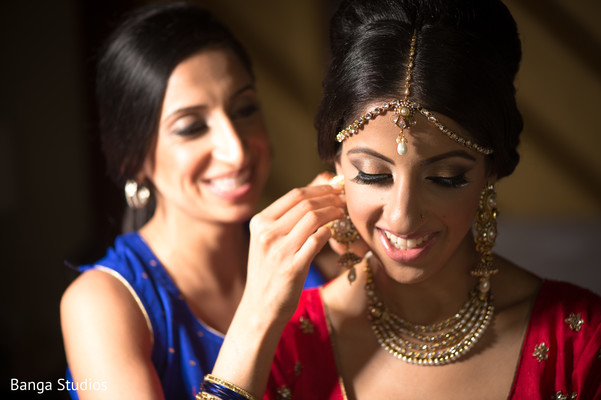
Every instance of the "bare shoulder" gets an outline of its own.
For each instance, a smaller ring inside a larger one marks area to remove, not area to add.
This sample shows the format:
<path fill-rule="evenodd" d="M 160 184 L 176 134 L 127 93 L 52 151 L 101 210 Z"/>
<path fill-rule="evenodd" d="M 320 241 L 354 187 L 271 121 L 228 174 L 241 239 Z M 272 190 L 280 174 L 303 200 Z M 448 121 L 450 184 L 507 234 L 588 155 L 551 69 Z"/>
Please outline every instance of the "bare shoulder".
<path fill-rule="evenodd" d="M 116 275 L 100 270 L 89 270 L 81 275 L 71 283 L 64 293 L 61 300 L 61 315 L 69 320 L 71 315 L 75 316 L 79 319 L 83 318 L 91 322 L 104 318 L 115 319 L 121 317 L 126 317 L 133 322 L 142 321 L 144 326 L 147 327 L 143 312 L 139 305 L 135 296 L 124 282 Z M 135 318 L 136 315 L 142 318 Z"/>
<path fill-rule="evenodd" d="M 498 275 L 492 278 L 492 285 L 495 297 L 495 302 L 499 310 L 510 309 L 514 307 L 527 306 L 531 305 L 534 301 L 538 293 L 542 280 L 534 274 L 504 258 L 495 256 L 495 264 L 499 271 Z"/>
<path fill-rule="evenodd" d="M 97 295 L 106 295 L 110 296 L 114 295 L 118 296 L 122 289 L 128 290 L 117 278 L 109 273 L 97 269 L 93 269 L 85 272 L 78 276 L 67 288 L 62 299 L 62 303 L 78 302 L 86 299 L 91 300 Z"/>
<path fill-rule="evenodd" d="M 114 335 L 135 336 L 139 344 L 146 343 L 147 347 L 152 340 L 151 333 L 142 309 L 130 289 L 116 276 L 101 270 L 90 270 L 80 275 L 65 291 L 61 300 L 61 321 L 65 341 L 67 346 L 73 335 L 94 338 L 99 341 L 103 341 Z"/>
<path fill-rule="evenodd" d="M 73 377 L 77 381 L 87 379 L 96 382 L 106 389 L 101 392 L 88 392 L 79 394 L 81 399 L 112 398 L 126 398 L 127 394 L 134 397 L 142 393 L 147 394 L 149 399 L 162 398 L 160 385 L 151 361 L 152 345 L 152 335 L 142 309 L 126 285 L 115 276 L 100 270 L 91 270 L 82 274 L 66 289 L 61 301 L 61 323 L 66 354 Z M 137 392 L 129 392 L 135 388 Z"/>

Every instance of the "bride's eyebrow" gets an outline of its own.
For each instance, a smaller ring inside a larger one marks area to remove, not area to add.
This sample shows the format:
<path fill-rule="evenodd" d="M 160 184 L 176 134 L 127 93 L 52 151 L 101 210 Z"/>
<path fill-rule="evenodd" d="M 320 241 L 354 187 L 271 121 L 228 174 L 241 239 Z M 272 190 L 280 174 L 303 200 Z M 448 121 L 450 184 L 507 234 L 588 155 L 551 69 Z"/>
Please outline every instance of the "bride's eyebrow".
<path fill-rule="evenodd" d="M 463 150 L 454 150 L 430 157 L 422 162 L 422 165 L 427 165 L 432 164 L 441 160 L 449 158 L 458 157 L 466 159 L 475 162 L 476 158 L 468 152 Z M 353 154 L 366 154 L 392 164 L 393 160 L 369 148 L 363 147 L 357 147 L 352 149 L 347 152 L 347 156 Z"/>
<path fill-rule="evenodd" d="M 468 152 L 463 150 L 455 150 L 448 152 L 444 153 L 434 156 L 422 161 L 421 165 L 428 165 L 439 161 L 445 159 L 454 157 L 458 157 L 466 159 L 475 162 L 476 158 Z"/>
<path fill-rule="evenodd" d="M 372 156 L 376 158 L 378 158 L 388 163 L 393 163 L 393 160 L 371 149 L 364 147 L 355 147 L 347 152 L 347 156 L 353 154 L 364 154 Z"/>

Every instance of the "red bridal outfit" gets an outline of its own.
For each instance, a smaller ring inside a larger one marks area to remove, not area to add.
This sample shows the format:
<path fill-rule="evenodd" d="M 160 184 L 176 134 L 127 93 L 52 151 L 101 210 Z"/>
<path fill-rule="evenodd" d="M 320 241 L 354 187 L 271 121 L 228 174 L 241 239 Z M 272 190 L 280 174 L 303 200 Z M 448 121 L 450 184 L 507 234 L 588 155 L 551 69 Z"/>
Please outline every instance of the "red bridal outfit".
<path fill-rule="evenodd" d="M 545 280 L 542 284 L 532 310 L 519 361 L 508 399 L 553 399 L 564 400 L 575 399 L 586 400 L 601 399 L 601 298 L 592 292 L 564 282 Z M 319 289 L 310 289 L 303 292 L 298 309 L 284 331 L 273 363 L 265 399 L 302 399 L 337 400 L 346 398 L 343 383 L 337 371 L 328 325 Z"/>

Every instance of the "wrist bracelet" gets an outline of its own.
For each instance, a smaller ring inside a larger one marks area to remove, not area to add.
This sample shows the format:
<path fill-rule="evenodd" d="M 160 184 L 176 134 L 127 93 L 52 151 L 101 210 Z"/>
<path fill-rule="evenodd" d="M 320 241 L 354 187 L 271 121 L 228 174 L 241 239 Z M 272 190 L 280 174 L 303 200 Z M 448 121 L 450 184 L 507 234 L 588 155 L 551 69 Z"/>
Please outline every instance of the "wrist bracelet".
<path fill-rule="evenodd" d="M 207 374 L 204 379 L 200 387 L 201 391 L 196 396 L 197 400 L 213 400 L 217 399 L 222 400 L 256 400 L 252 394 L 230 382 L 226 381 L 211 374 Z"/>
<path fill-rule="evenodd" d="M 205 392 L 199 392 L 196 396 L 196 400 L 224 400 L 219 397 Z"/>

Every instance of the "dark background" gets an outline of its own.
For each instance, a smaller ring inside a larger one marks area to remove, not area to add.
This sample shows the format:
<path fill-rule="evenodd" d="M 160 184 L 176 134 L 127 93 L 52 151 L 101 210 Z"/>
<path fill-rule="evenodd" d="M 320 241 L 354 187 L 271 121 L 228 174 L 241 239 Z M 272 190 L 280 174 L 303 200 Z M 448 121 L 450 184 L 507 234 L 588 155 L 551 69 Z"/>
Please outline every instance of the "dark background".
<path fill-rule="evenodd" d="M 0 334 L 0 398 L 67 398 L 66 394 L 55 390 L 39 395 L 35 392 L 16 392 L 10 390 L 10 379 L 16 378 L 20 381 L 51 381 L 55 389 L 58 379 L 64 377 L 65 363 L 60 331 L 59 304 L 61 294 L 76 274 L 66 266 L 66 262 L 77 264 L 92 261 L 102 255 L 113 236 L 119 232 L 123 204 L 120 191 L 106 178 L 96 128 L 96 118 L 93 100 L 93 77 L 95 50 L 114 20 L 124 11 L 136 5 L 136 1 L 114 0 L 98 1 L 30 1 L 7 1 L 0 4 L 1 69 L 0 144 L 1 187 L 0 214 L 3 288 L 1 298 L 3 307 L 2 330 Z"/>

